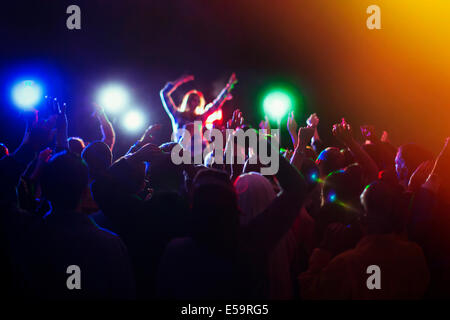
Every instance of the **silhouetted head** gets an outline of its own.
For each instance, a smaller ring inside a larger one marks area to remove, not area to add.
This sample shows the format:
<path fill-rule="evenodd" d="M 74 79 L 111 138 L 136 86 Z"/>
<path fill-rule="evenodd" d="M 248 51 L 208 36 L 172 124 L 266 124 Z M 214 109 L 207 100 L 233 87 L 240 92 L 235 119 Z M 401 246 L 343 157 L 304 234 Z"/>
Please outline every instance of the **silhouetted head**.
<path fill-rule="evenodd" d="M 401 188 L 390 185 L 381 181 L 375 181 L 366 187 L 361 196 L 361 202 L 364 209 L 364 214 L 368 232 L 372 234 L 382 234 L 391 233 L 397 230 L 400 226 L 405 213 L 407 209 L 407 202 L 405 196 L 401 193 Z"/>
<path fill-rule="evenodd" d="M 82 152 L 81 156 L 86 162 L 88 166 L 90 175 L 91 178 L 95 178 L 97 174 L 104 174 L 111 165 L 112 161 L 112 154 L 110 149 L 107 144 L 101 141 L 94 141 L 87 145 Z"/>
<path fill-rule="evenodd" d="M 338 170 L 330 174 L 325 178 L 323 186 L 323 194 L 325 203 L 334 203 L 338 201 L 345 204 L 350 205 L 359 202 L 359 196 L 361 192 L 361 182 L 356 177 L 357 174 L 354 172 L 347 172 L 344 170 Z"/>
<path fill-rule="evenodd" d="M 275 198 L 276 194 L 271 182 L 260 173 L 252 172 L 242 174 L 235 180 L 234 185 L 237 194 L 239 207 L 241 212 L 240 219 L 240 224 L 245 225 L 247 224 L 266 209 Z"/>
<path fill-rule="evenodd" d="M 346 224 L 351 222 L 358 218 L 361 210 L 360 205 L 361 183 L 357 177 L 357 169 L 352 170 L 339 170 L 330 174 L 325 178 L 322 190 L 323 211 L 328 217 L 321 217 L 322 220 L 329 222 L 341 222 Z"/>
<path fill-rule="evenodd" d="M 83 139 L 78 137 L 71 137 L 67 139 L 68 143 L 68 147 L 69 151 L 79 156 L 81 156 L 81 154 L 83 150 L 85 147 L 85 143 Z"/>
<path fill-rule="evenodd" d="M 107 172 L 118 182 L 118 186 L 121 190 L 123 192 L 127 194 L 137 194 L 144 190 L 146 182 L 145 181 L 146 170 L 146 166 L 144 162 L 135 163 L 123 162 L 123 157 L 116 160 Z"/>
<path fill-rule="evenodd" d="M 175 165 L 171 160 L 169 151 L 162 156 L 154 160 L 148 164 L 147 171 L 146 175 L 149 177 L 149 181 L 152 188 L 157 192 L 170 191 L 177 192 L 181 191 L 184 184 L 184 176 L 183 172 L 184 166 L 182 165 Z M 165 149 L 171 149 L 171 145 L 164 148 L 167 146 L 161 146 Z"/>
<path fill-rule="evenodd" d="M 328 147 L 320 153 L 316 161 L 317 166 L 318 165 L 321 175 L 321 177 L 325 177 L 332 172 L 340 169 L 344 167 L 344 160 L 345 160 L 343 155 L 338 148 L 332 147 Z"/>
<path fill-rule="evenodd" d="M 64 151 L 53 156 L 49 161 L 44 168 L 41 180 L 41 187 L 43 196 L 49 201 L 54 209 L 69 210 L 75 210 L 79 205 L 82 194 L 86 189 L 88 185 L 88 170 L 87 166 L 81 158 L 67 151 Z"/>
<path fill-rule="evenodd" d="M 422 162 L 433 159 L 433 155 L 427 150 L 416 144 L 411 143 L 400 146 L 398 150 L 397 154 L 395 158 L 395 167 L 397 175 L 399 181 L 405 185 L 409 180 L 409 179 L 416 169 Z"/>
<path fill-rule="evenodd" d="M 307 191 L 310 192 L 316 187 L 319 182 L 320 178 L 320 172 L 319 168 L 315 162 L 310 158 L 307 158 L 302 161 L 301 169 L 300 171 L 305 179 L 307 184 Z"/>
<path fill-rule="evenodd" d="M 194 178 L 192 188 L 192 211 L 193 217 L 194 237 L 203 243 L 225 248 L 234 244 L 239 220 L 239 214 L 237 198 L 235 191 L 226 172 L 213 169 L 203 169 L 198 172 Z"/>
<path fill-rule="evenodd" d="M 0 144 L 0 159 L 4 157 L 5 156 L 9 155 L 9 151 L 5 144 L 1 143 Z"/>

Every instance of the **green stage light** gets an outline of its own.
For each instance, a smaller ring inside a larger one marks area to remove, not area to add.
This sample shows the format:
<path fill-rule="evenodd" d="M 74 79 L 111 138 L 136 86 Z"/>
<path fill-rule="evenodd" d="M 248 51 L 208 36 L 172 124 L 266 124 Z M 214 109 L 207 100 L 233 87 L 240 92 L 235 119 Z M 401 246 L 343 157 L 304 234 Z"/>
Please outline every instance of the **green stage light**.
<path fill-rule="evenodd" d="M 274 90 L 265 95 L 263 102 L 263 106 L 265 114 L 271 118 L 280 121 L 287 112 L 292 108 L 293 104 L 293 100 L 290 94 L 285 91 L 281 90 Z"/>

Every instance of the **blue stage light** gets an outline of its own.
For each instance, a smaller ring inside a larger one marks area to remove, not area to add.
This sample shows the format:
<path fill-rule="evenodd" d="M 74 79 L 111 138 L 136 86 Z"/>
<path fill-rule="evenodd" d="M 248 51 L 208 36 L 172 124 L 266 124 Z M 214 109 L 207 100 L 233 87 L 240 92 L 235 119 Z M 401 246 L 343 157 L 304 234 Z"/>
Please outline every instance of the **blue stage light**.
<path fill-rule="evenodd" d="M 41 86 L 32 80 L 25 80 L 16 84 L 12 89 L 12 99 L 15 105 L 20 108 L 28 110 L 34 108 L 41 100 L 43 95 Z"/>

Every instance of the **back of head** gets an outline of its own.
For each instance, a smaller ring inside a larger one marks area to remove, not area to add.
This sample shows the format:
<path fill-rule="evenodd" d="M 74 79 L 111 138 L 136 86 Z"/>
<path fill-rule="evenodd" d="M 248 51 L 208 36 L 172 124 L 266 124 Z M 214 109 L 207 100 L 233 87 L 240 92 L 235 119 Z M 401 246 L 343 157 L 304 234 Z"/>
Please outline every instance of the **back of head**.
<path fill-rule="evenodd" d="M 365 219 L 369 233 L 374 234 L 382 234 L 391 233 L 399 229 L 404 214 L 407 209 L 407 203 L 406 198 L 402 193 L 400 187 L 396 187 L 381 181 L 375 181 L 366 187 L 361 196 L 361 200 L 365 213 Z"/>
<path fill-rule="evenodd" d="M 41 185 L 43 196 L 51 202 L 53 209 L 72 210 L 76 209 L 80 201 L 82 194 L 85 190 L 88 184 L 88 168 L 81 158 L 69 152 L 64 151 L 53 156 L 44 168 L 41 180 Z"/>
<path fill-rule="evenodd" d="M 101 141 L 94 141 L 87 145 L 84 149 L 81 154 L 81 156 L 86 162 L 88 166 L 90 174 L 94 179 L 95 175 L 104 173 L 111 166 L 112 160 L 112 154 L 110 149 L 108 145 Z"/>
<path fill-rule="evenodd" d="M 78 137 L 71 137 L 67 139 L 69 151 L 77 155 L 81 155 L 82 152 L 85 147 L 85 143 L 84 143 L 83 139 L 82 139 Z"/>
<path fill-rule="evenodd" d="M 179 192 L 182 188 L 184 184 L 184 177 L 183 172 L 184 166 L 180 165 L 176 165 L 171 161 L 170 157 L 170 153 L 166 153 L 165 155 L 161 157 L 150 162 L 148 166 L 148 174 L 151 187 L 157 192 L 164 192 L 168 191 Z"/>
<path fill-rule="evenodd" d="M 301 168 L 301 172 L 306 181 L 307 185 L 307 191 L 310 192 L 316 187 L 319 181 L 320 173 L 319 167 L 317 165 L 312 159 L 308 158 L 307 158 L 302 161 Z"/>
<path fill-rule="evenodd" d="M 260 174 L 258 173 L 252 172 L 250 173 L 246 173 L 241 175 L 235 180 L 234 185 L 237 195 L 239 207 L 241 211 L 240 220 L 240 224 L 244 225 L 249 223 L 252 219 L 265 210 L 275 198 L 276 194 L 270 181 Z"/>
<path fill-rule="evenodd" d="M 144 162 L 133 164 L 128 162 L 125 166 L 126 161 L 124 156 L 115 161 L 108 171 L 108 174 L 112 176 L 117 183 L 117 185 L 121 190 L 123 192 L 127 194 L 136 194 L 140 192 L 144 189 L 145 185 L 145 176 L 146 166 Z"/>
<path fill-rule="evenodd" d="M 324 182 L 322 191 L 323 197 L 323 212 L 328 216 L 320 218 L 327 222 L 341 222 L 346 224 L 351 222 L 358 218 L 360 214 L 360 206 L 359 197 L 361 193 L 361 183 L 358 178 L 357 169 L 352 170 L 339 170 L 332 173 L 327 176 Z"/>
<path fill-rule="evenodd" d="M 198 172 L 194 178 L 192 188 L 192 210 L 193 218 L 194 238 L 203 243 L 208 245 L 219 246 L 223 248 L 230 246 L 234 243 L 238 225 L 238 218 L 239 212 L 236 194 L 232 185 L 226 172 L 213 169 L 203 169 Z"/>
<path fill-rule="evenodd" d="M 326 176 L 332 172 L 340 169 L 345 166 L 344 160 L 345 160 L 343 155 L 338 148 L 332 147 L 328 147 L 321 152 L 317 158 L 316 163 L 319 167 L 322 177 Z"/>

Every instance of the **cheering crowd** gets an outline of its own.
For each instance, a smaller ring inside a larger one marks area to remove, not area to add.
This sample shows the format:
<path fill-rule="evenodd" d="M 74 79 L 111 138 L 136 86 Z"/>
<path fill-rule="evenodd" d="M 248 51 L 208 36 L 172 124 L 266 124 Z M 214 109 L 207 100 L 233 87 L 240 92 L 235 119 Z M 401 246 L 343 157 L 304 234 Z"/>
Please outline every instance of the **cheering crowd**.
<path fill-rule="evenodd" d="M 36 111 L 27 117 L 27 128 L 21 145 L 15 150 L 8 150 L 7 144 L 0 144 L 1 269 L 5 291 L 11 298 L 42 299 L 265 299 L 281 300 L 302 299 L 429 299 L 450 298 L 450 138 L 443 139 L 444 146 L 436 157 L 426 147 L 411 143 L 395 146 L 390 143 L 386 131 L 381 136 L 373 126 L 363 126 L 356 131 L 344 118 L 330 129 L 339 142 L 339 146 L 329 146 L 319 137 L 319 116 L 312 114 L 303 128 L 298 126 L 291 112 L 286 125 L 292 141 L 286 151 L 273 148 L 280 136 L 272 135 L 268 120 L 262 121 L 258 128 L 267 133 L 264 140 L 279 156 L 279 169 L 275 175 L 260 175 L 260 169 L 266 164 L 249 160 L 259 155 L 250 147 L 243 146 L 246 163 L 218 161 L 212 152 L 202 165 L 186 164 L 176 165 L 170 160 L 173 147 L 186 144 L 177 129 L 194 130 L 191 123 L 223 107 L 237 78 L 233 74 L 226 87 L 212 103 L 206 105 L 202 93 L 193 90 L 178 107 L 169 94 L 192 77 L 183 77 L 167 84 L 161 92 L 163 107 L 171 119 L 174 132 L 162 145 L 156 145 L 154 137 L 161 125 L 155 124 L 149 127 L 125 155 L 113 159 L 115 132 L 103 109 L 97 105 L 96 113 L 103 135 L 102 139 L 86 144 L 80 137 L 67 137 L 66 107 L 52 99 L 50 103 L 52 112 L 47 119 L 40 119 Z M 218 130 L 232 129 L 234 133 L 251 128 L 240 111 L 236 109 L 223 126 L 215 125 Z M 71 286 L 73 280 L 70 265 L 79 269 L 79 286 Z M 223 141 L 224 150 L 229 146 L 232 135 Z M 202 146 L 213 143 L 205 138 Z"/>

